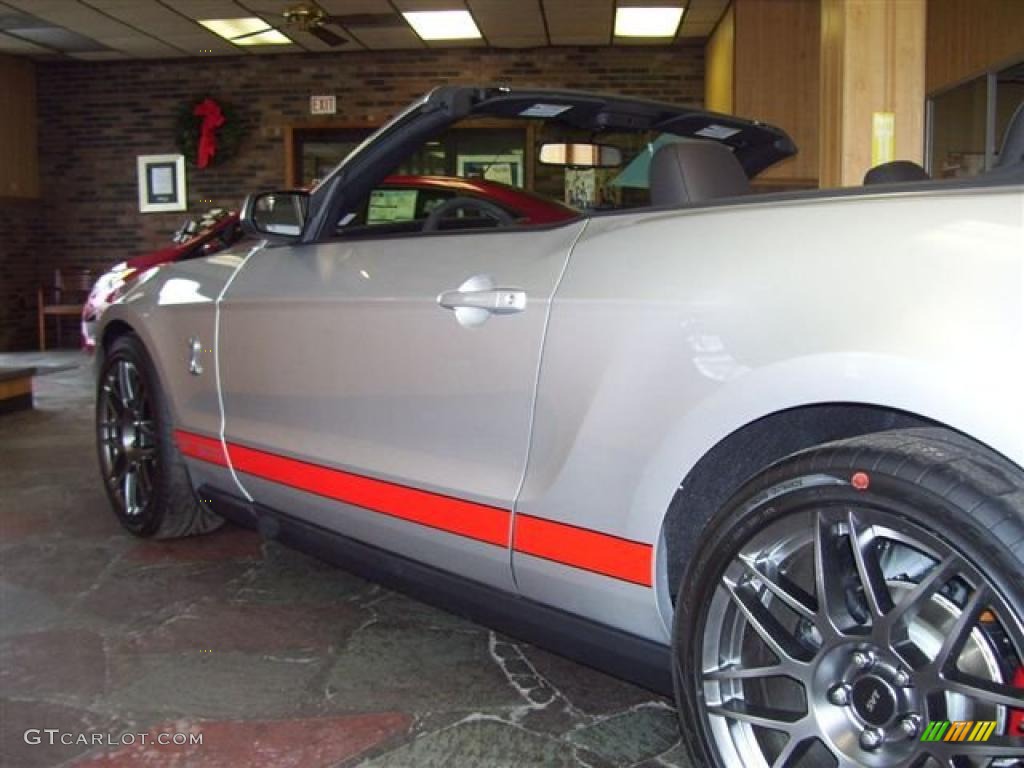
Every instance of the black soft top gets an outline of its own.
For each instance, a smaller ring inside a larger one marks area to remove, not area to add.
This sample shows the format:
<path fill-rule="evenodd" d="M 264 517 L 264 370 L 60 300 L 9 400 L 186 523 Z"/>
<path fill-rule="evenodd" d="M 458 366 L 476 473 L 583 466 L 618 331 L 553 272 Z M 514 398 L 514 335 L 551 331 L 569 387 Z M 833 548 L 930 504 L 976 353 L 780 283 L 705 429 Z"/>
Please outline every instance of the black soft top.
<path fill-rule="evenodd" d="M 530 118 L 556 122 L 570 127 L 592 131 L 627 132 L 658 131 L 691 138 L 718 141 L 731 149 L 750 178 L 773 164 L 796 154 L 797 148 L 787 132 L 775 126 L 700 109 L 634 98 L 568 90 L 443 87 L 431 94 L 428 103 L 436 97 L 470 104 L 470 113 L 503 118 Z"/>

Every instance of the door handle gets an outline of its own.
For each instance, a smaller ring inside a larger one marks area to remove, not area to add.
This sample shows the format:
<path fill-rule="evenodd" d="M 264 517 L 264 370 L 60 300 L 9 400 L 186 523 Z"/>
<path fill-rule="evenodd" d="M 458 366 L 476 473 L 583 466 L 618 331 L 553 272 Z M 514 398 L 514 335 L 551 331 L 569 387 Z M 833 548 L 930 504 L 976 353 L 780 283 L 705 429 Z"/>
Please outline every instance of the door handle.
<path fill-rule="evenodd" d="M 505 288 L 497 287 L 496 282 L 489 275 L 479 274 L 466 279 L 456 290 L 445 291 L 436 298 L 440 306 L 454 311 L 456 320 L 465 327 L 477 327 L 483 325 L 492 314 L 509 314 L 521 312 L 526 308 L 527 298 L 525 291 L 515 288 Z"/>
<path fill-rule="evenodd" d="M 438 304 L 447 309 L 474 309 L 483 310 L 491 314 L 508 314 L 522 312 L 526 306 L 526 292 L 520 290 L 505 288 L 496 288 L 487 290 L 456 290 L 443 292 L 438 298 Z"/>

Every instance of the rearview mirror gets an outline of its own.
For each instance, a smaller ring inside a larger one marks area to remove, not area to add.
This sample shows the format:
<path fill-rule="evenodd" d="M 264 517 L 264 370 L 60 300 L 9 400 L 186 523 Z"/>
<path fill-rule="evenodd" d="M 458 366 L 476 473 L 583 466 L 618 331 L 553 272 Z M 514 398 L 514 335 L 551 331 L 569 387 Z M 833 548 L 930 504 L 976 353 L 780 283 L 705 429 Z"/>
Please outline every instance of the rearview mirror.
<path fill-rule="evenodd" d="M 595 168 L 611 168 L 620 166 L 623 160 L 621 150 L 616 146 L 588 143 L 546 143 L 540 146 L 539 158 L 540 164 Z"/>
<path fill-rule="evenodd" d="M 301 236 L 308 209 L 309 193 L 303 190 L 289 190 L 258 193 L 247 198 L 242 208 L 241 221 L 243 228 L 250 234 L 257 236 L 269 236 L 275 238 L 293 239 Z"/>

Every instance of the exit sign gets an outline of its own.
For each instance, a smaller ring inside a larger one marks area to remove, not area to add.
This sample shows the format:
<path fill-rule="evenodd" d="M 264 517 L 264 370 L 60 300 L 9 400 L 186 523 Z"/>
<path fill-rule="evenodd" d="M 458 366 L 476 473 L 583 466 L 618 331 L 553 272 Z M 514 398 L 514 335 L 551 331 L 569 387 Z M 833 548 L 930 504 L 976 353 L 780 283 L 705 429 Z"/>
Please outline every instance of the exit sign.
<path fill-rule="evenodd" d="M 310 113 L 314 115 L 331 115 L 336 114 L 337 108 L 336 96 L 332 94 L 330 95 L 314 95 L 310 97 Z"/>

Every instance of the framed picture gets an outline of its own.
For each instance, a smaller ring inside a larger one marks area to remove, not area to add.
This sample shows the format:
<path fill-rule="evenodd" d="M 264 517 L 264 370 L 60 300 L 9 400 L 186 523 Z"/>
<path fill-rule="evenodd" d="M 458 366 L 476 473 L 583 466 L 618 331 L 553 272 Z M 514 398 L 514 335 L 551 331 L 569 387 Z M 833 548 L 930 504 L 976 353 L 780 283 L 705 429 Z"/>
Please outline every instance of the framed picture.
<path fill-rule="evenodd" d="M 157 212 L 182 211 L 187 210 L 184 155 L 177 154 L 141 156 L 137 157 L 137 168 L 139 191 L 139 204 L 141 212 Z"/>
<path fill-rule="evenodd" d="M 518 153 L 505 155 L 458 155 L 457 160 L 457 175 L 461 177 L 480 178 L 519 187 L 524 186 L 523 161 L 523 155 Z"/>

